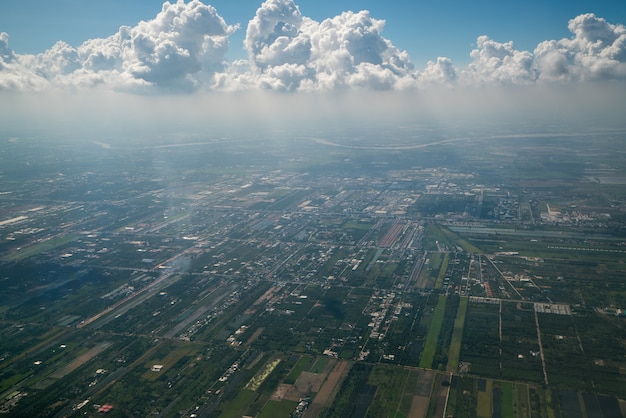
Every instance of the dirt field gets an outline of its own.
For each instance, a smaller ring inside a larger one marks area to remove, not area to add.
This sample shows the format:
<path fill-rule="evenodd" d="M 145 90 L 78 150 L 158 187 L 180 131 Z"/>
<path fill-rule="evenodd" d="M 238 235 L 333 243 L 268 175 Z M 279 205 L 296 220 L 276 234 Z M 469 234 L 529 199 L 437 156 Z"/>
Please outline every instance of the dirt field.
<path fill-rule="evenodd" d="M 270 288 L 260 297 L 253 303 L 253 306 L 256 306 L 271 298 L 274 294 L 274 293 L 278 292 L 281 288 L 276 286 L 273 286 Z"/>
<path fill-rule="evenodd" d="M 322 373 L 302 372 L 294 384 L 280 384 L 270 399 L 278 401 L 285 399 L 296 402 L 303 398 L 311 395 L 311 393 L 318 393 L 331 370 L 327 370 L 326 372 Z"/>
<path fill-rule="evenodd" d="M 260 336 L 264 329 L 265 328 L 261 327 L 254 332 L 252 336 L 248 339 L 244 345 L 247 346 L 248 346 L 251 344 Z"/>
<path fill-rule="evenodd" d="M 425 418 L 427 415 L 430 398 L 422 396 L 413 396 L 410 411 L 408 417 L 411 418 Z"/>
<path fill-rule="evenodd" d="M 62 378 L 83 365 L 96 356 L 103 352 L 113 344 L 109 342 L 103 342 L 89 350 L 68 364 L 58 369 L 47 378 L 38 383 L 37 389 L 44 389 L 46 388 L 57 380 Z"/>
<path fill-rule="evenodd" d="M 432 389 L 435 378 L 435 372 L 429 370 L 427 371 L 420 371 L 418 381 L 414 393 L 415 395 L 424 397 L 429 398 L 431 394 Z"/>
<path fill-rule="evenodd" d="M 326 374 L 319 374 L 308 372 L 302 372 L 295 383 L 295 387 L 302 393 L 313 392 L 318 393 L 324 381 Z"/>
<path fill-rule="evenodd" d="M 413 373 L 418 373 L 418 378 L 414 388 L 404 388 L 408 392 L 412 392 L 413 396 L 411 406 L 409 413 L 409 418 L 424 418 L 427 414 L 430 401 L 430 397 L 436 375 L 434 371 L 430 370 L 420 370 Z"/>
<path fill-rule="evenodd" d="M 294 385 L 281 383 L 277 388 L 270 398 L 270 400 L 275 401 L 280 401 L 284 399 L 288 392 L 292 391 L 293 390 L 293 386 Z"/>
<path fill-rule="evenodd" d="M 448 392 L 451 387 L 442 385 L 441 382 L 448 377 L 443 375 L 438 375 L 435 381 L 435 387 L 431 398 L 436 402 L 435 407 L 435 412 L 433 413 L 433 417 L 438 418 L 443 418 L 443 415 L 446 409 L 446 401 L 448 398 Z"/>
<path fill-rule="evenodd" d="M 343 360 L 337 363 L 322 386 L 304 415 L 304 418 L 311 418 L 319 416 L 322 409 L 326 404 L 332 401 L 336 392 L 335 389 L 347 374 L 350 362 Z"/>

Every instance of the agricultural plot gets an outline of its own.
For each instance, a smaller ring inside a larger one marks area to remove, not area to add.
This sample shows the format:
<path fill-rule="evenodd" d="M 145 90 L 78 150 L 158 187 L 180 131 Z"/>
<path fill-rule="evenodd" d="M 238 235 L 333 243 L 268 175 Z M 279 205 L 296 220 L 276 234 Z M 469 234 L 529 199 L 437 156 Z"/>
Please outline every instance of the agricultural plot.
<path fill-rule="evenodd" d="M 452 230 L 441 225 L 430 224 L 426 229 L 424 239 L 424 248 L 428 250 L 437 251 L 464 251 L 469 253 L 482 254 L 481 250 L 466 239 L 454 232 Z"/>
<path fill-rule="evenodd" d="M 425 255 L 426 258 L 421 265 L 415 267 L 420 269 L 411 274 L 417 276 L 414 277 L 415 287 L 421 289 L 441 289 L 448 262 L 449 255 L 447 253 L 443 254 L 438 252 L 430 252 Z"/>
<path fill-rule="evenodd" d="M 426 339 L 420 362 L 420 367 L 427 368 L 431 368 L 436 352 L 442 325 L 444 320 L 444 316 L 446 303 L 446 296 L 440 296 L 437 304 L 433 312 L 429 327 L 429 331 L 426 337 Z"/>
<path fill-rule="evenodd" d="M 77 238 L 77 235 L 72 234 L 68 234 L 30 245 L 18 251 L 10 253 L 1 257 L 0 261 L 5 262 L 12 262 L 19 261 L 46 251 L 59 250 L 65 248 Z"/>
<path fill-rule="evenodd" d="M 443 285 L 443 282 L 447 271 L 449 260 L 449 254 L 445 253 L 442 258 L 440 264 L 439 272 L 438 272 L 435 284 L 435 289 L 441 289 Z"/>
<path fill-rule="evenodd" d="M 245 415 L 251 415 L 279 417 L 288 417 L 295 413 L 302 415 L 310 408 L 314 411 L 319 411 L 332 401 L 331 393 L 335 391 L 338 384 L 348 372 L 348 363 L 322 357 L 315 358 L 308 356 L 299 357 L 291 355 L 279 356 L 271 356 L 259 367 L 255 367 L 256 373 L 247 381 L 242 382 L 243 387 L 238 390 L 236 396 L 221 406 L 219 416 L 224 417 L 235 417 Z"/>
<path fill-rule="evenodd" d="M 466 317 L 462 344 L 461 349 L 460 361 L 464 364 L 463 368 L 467 369 L 473 374 L 497 378 L 501 376 L 500 360 L 499 311 L 499 304 L 479 303 L 470 301 Z"/>
<path fill-rule="evenodd" d="M 626 378 L 622 372 L 626 365 L 620 347 L 623 343 L 623 333 L 616 332 L 616 322 L 609 318 L 593 313 L 589 313 L 584 316 L 580 314 L 573 316 L 540 314 L 539 318 L 542 331 L 542 340 L 546 361 L 548 375 L 552 383 L 561 387 L 566 387 L 589 391 L 601 389 L 601 393 L 618 396 L 626 392 Z"/>
<path fill-rule="evenodd" d="M 538 301 L 558 300 L 565 303 L 598 306 L 620 305 L 624 298 L 626 287 L 622 279 L 626 273 L 626 267 L 623 262 L 624 254 L 621 246 L 606 242 L 586 244 L 584 239 L 574 240 L 565 245 L 562 238 L 542 237 L 540 231 L 536 236 L 531 235 L 513 236 L 506 235 L 506 239 L 487 239 L 482 235 L 478 238 L 470 234 L 475 243 L 489 253 L 495 254 L 492 258 L 497 261 L 501 271 L 506 273 L 517 291 L 513 296 Z"/>
<path fill-rule="evenodd" d="M 454 322 L 454 326 L 448 353 L 448 362 L 445 370 L 456 372 L 458 368 L 460 356 L 463 335 L 463 331 L 466 317 L 469 300 L 466 296 L 460 299 L 456 318 Z"/>
<path fill-rule="evenodd" d="M 238 354 L 202 344 L 187 344 L 183 342 L 174 342 L 164 341 L 150 346 L 136 361 L 127 361 L 128 369 L 122 374 L 116 373 L 116 369 L 110 369 L 110 376 L 115 379 L 106 379 L 94 386 L 95 390 L 93 399 L 97 404 L 116 403 L 117 414 L 124 415 L 138 414 L 144 415 L 159 411 L 163 413 L 189 407 L 199 399 L 207 397 L 208 392 L 225 389 L 224 381 L 219 380 L 225 375 L 224 371 L 237 361 Z M 243 378 L 245 371 L 228 376 L 234 381 Z M 161 396 L 155 397 L 154 393 L 161 393 Z"/>
<path fill-rule="evenodd" d="M 524 382 L 540 382 L 544 380 L 542 354 L 545 359 L 545 375 L 551 385 L 584 391 L 600 390 L 604 395 L 619 396 L 626 390 L 626 382 L 621 371 L 625 365 L 621 356 L 622 333 L 616 331 L 620 322 L 595 313 L 569 315 L 550 313 L 538 313 L 539 331 L 535 325 L 535 305 L 531 303 L 503 302 L 496 304 L 469 302 L 462 343 L 460 372 Z M 541 348 L 538 339 L 538 330 L 541 334 Z M 587 338 L 593 333 L 594 339 Z M 496 332 L 501 329 L 501 336 Z"/>
<path fill-rule="evenodd" d="M 546 397 L 544 391 L 528 384 L 464 376 L 456 376 L 452 379 L 446 415 L 463 418 L 468 417 L 480 417 L 489 418 L 493 417 L 508 418 L 527 418 L 533 416 L 547 416 L 549 406 L 546 402 Z M 535 393 L 539 390 L 540 394 Z"/>
<path fill-rule="evenodd" d="M 501 353 L 502 375 L 503 379 L 539 382 L 543 380 L 543 372 L 541 358 L 541 350 L 539 345 L 535 320 L 534 305 L 509 302 L 502 302 L 501 307 Z"/>
<path fill-rule="evenodd" d="M 421 370 L 379 364 L 375 366 L 357 363 L 352 368 L 338 393 L 334 403 L 321 415 L 328 417 L 361 416 L 414 417 L 427 416 L 442 417 L 445 409 L 445 402 L 450 386 L 449 375 L 430 370 Z"/>

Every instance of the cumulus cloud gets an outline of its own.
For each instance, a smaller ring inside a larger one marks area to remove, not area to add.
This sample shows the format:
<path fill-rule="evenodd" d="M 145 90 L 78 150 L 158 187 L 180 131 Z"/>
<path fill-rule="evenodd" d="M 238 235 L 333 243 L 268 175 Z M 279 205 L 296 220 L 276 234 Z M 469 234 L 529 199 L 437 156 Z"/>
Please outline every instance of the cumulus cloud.
<path fill-rule="evenodd" d="M 158 86 L 173 87 L 194 87 L 198 80 L 194 75 L 198 73 L 208 75 L 223 70 L 225 63 L 224 56 L 228 48 L 228 36 L 236 29 L 227 24 L 212 6 L 208 6 L 196 0 L 186 4 L 181 0 L 174 4 L 165 3 L 161 11 L 154 20 L 140 23 L 130 31 L 128 38 L 130 48 L 126 48 L 128 55 L 124 60 L 125 70 L 134 77 Z"/>
<path fill-rule="evenodd" d="M 304 64 L 308 61 L 311 51 L 311 44 L 309 36 L 300 30 L 304 20 L 298 8 L 292 1 L 268 0 L 258 9 L 255 16 L 248 24 L 244 44 L 250 58 L 252 65 L 260 70 L 273 66 L 287 64 Z"/>
<path fill-rule="evenodd" d="M 392 89 L 415 79 L 415 74 L 407 53 L 399 50 L 387 39 L 382 36 L 385 22 L 371 17 L 369 11 L 347 12 L 320 22 L 302 16 L 296 4 L 291 0 L 266 0 L 258 10 L 254 18 L 249 22 L 244 43 L 250 59 L 252 75 L 257 77 L 259 87 L 283 90 L 334 90 L 338 88 L 359 87 L 378 89 Z"/>
<path fill-rule="evenodd" d="M 450 86 L 454 84 L 458 77 L 458 71 L 449 58 L 445 57 L 438 57 L 436 62 L 429 61 L 424 71 L 419 75 L 418 79 L 421 86 Z"/>
<path fill-rule="evenodd" d="M 47 83 L 44 78 L 35 74 L 30 68 L 35 66 L 34 60 L 32 56 L 20 56 L 15 54 L 9 46 L 9 37 L 7 33 L 2 32 L 0 35 L 0 90 L 31 91 L 37 91 L 46 87 Z"/>
<path fill-rule="evenodd" d="M 470 54 L 472 61 L 462 73 L 461 77 L 464 82 L 474 85 L 491 84 L 508 84 L 517 85 L 532 84 L 536 79 L 536 74 L 533 65 L 533 55 L 527 51 L 520 51 L 515 49 L 512 41 L 504 43 L 497 42 L 486 36 L 480 36 L 477 40 L 477 49 L 472 50 Z"/>
<path fill-rule="evenodd" d="M 614 25 L 591 13 L 578 16 L 569 21 L 568 28 L 574 36 L 568 39 L 545 41 L 539 44 L 534 52 L 536 64 L 541 79 L 566 81 L 573 80 L 591 81 L 613 79 L 626 79 L 626 29 L 622 24 Z"/>
<path fill-rule="evenodd" d="M 435 87 L 502 86 L 525 86 L 549 82 L 570 82 L 626 79 L 626 30 L 623 25 L 610 23 L 592 14 L 580 15 L 569 21 L 570 38 L 543 41 L 532 51 L 517 50 L 512 41 L 500 42 L 486 36 L 478 37 L 475 48 L 470 53 L 471 62 L 464 68 L 457 68 L 449 58 L 439 57 L 420 70 L 415 69 L 407 52 L 399 50 L 391 41 L 383 36 L 385 21 L 374 18 L 368 11 L 347 11 L 319 22 L 302 15 L 294 0 L 265 0 L 247 25 L 244 44 L 249 59 L 228 63 L 225 58 L 229 47 L 229 37 L 239 26 L 227 24 L 214 7 L 197 0 L 165 2 L 156 17 L 133 26 L 123 26 L 114 34 L 105 38 L 91 39 L 76 48 L 60 40 L 44 53 L 36 55 L 20 55 L 10 49 L 8 33 L 0 33 L 0 90 L 39 91 L 48 89 L 79 90 L 90 88 L 131 92 L 192 92 L 200 90 L 224 92 L 258 90 L 310 92 L 354 90 L 410 90 Z"/>
<path fill-rule="evenodd" d="M 8 43 L 9 37 L 7 33 L 3 32 L 0 35 L 0 59 L 2 64 L 9 63 L 14 60 L 14 55 L 13 51 L 9 48 Z"/>
<path fill-rule="evenodd" d="M 214 7 L 195 0 L 188 3 L 180 0 L 176 3 L 165 2 L 160 13 L 152 20 L 139 22 L 135 27 L 122 26 L 117 33 L 107 38 L 90 40 L 75 48 L 61 41 L 45 52 L 34 56 L 22 56 L 19 71 L 24 79 L 35 80 L 43 78 L 52 86 L 64 87 L 105 85 L 114 89 L 153 87 L 171 90 L 193 90 L 210 79 L 212 75 L 226 67 L 224 56 L 228 48 L 228 38 L 236 28 L 227 24 Z M 0 41 L 0 53 L 5 61 L 13 55 L 7 48 L 8 37 L 4 36 Z M 8 79 L 16 77 L 4 70 L 0 77 L 3 87 Z M 12 83 L 13 87 L 20 88 L 16 83 Z M 35 84 L 41 87 L 41 80 Z"/>

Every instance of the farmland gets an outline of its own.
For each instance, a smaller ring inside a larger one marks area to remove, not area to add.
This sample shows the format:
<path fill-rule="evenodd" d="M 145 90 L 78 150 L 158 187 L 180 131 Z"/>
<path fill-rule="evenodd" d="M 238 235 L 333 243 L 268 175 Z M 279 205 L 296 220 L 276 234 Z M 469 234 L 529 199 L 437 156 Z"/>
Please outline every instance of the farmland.
<path fill-rule="evenodd" d="M 444 144 L 405 153 L 384 149 L 326 147 L 305 137 L 289 142 L 271 140 L 208 144 L 204 148 L 187 144 L 168 148 L 88 147 L 68 156 L 63 146 L 47 145 L 60 160 L 38 156 L 39 141 L 3 144 L 6 148 L 32 157 L 38 172 L 24 171 L 21 183 L 2 176 L 4 218 L 0 219 L 0 411 L 13 416 L 76 416 L 100 414 L 111 416 L 279 416 L 510 417 L 624 416 L 626 385 L 626 285 L 624 212 L 626 196 L 618 183 L 590 184 L 586 176 L 568 173 L 571 184 L 536 182 L 537 173 L 527 171 L 521 160 L 552 170 L 544 143 L 529 137 L 526 149 L 517 149 L 512 141 L 492 142 L 478 138 L 461 153 Z M 611 166 L 620 174 L 619 143 L 600 156 L 580 136 L 576 147 L 562 156 L 573 161 L 585 159 L 587 168 Z M 24 167 L 4 158 L 5 173 L 20 172 Z M 560 146 L 574 139 L 554 137 L 550 146 Z M 94 153 L 100 155 L 86 171 L 84 161 Z"/>

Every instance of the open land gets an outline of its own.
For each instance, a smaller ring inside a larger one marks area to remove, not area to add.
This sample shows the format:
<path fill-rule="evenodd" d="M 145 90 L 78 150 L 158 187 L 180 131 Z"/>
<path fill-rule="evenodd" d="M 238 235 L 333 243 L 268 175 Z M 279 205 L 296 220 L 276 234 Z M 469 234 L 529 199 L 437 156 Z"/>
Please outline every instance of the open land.
<path fill-rule="evenodd" d="M 601 131 L 554 134 L 476 131 L 472 134 L 441 129 L 429 142 L 410 144 L 405 126 L 383 132 L 286 134 L 225 140 L 138 139 L 100 144 L 60 138 L 0 139 L 0 412 L 8 416 L 59 417 L 71 416 L 324 417 L 626 417 L 626 208 L 624 132 Z"/>

